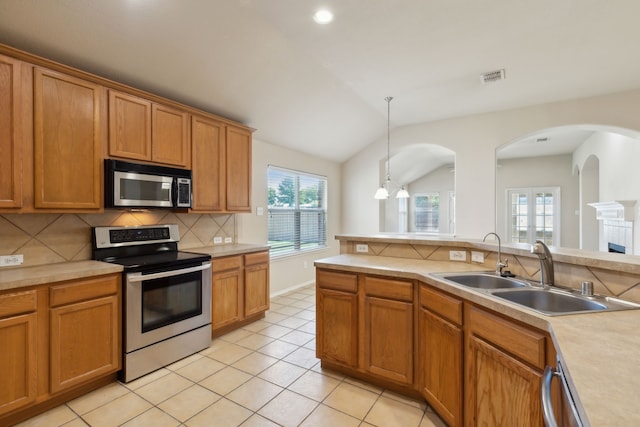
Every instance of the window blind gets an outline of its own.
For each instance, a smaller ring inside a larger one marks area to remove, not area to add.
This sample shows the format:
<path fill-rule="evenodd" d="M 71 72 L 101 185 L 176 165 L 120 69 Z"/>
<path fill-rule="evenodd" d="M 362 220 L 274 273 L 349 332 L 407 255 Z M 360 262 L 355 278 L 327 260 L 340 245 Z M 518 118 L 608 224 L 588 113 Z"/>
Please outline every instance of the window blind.
<path fill-rule="evenodd" d="M 291 170 L 269 165 L 268 170 L 268 242 L 271 246 L 270 257 L 278 257 L 326 247 L 327 195 L 327 177 Z"/>

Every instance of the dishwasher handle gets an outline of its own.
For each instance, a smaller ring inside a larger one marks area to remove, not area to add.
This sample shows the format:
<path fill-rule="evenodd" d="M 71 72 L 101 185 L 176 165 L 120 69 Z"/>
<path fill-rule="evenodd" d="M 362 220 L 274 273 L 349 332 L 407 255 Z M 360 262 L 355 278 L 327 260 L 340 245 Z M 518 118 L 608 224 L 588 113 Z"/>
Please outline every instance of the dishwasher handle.
<path fill-rule="evenodd" d="M 544 422 L 547 427 L 558 427 L 555 416 L 552 403 L 551 391 L 552 381 L 554 376 L 558 376 L 561 375 L 550 366 L 546 366 L 545 371 L 544 369 L 542 380 L 541 394 Z"/>

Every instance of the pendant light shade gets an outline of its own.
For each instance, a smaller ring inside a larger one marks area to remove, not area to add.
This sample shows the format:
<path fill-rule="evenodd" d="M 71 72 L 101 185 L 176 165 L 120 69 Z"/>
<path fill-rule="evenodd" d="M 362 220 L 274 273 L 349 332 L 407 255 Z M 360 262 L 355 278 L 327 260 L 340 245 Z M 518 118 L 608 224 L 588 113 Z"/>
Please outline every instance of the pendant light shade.
<path fill-rule="evenodd" d="M 386 97 L 385 100 L 388 104 L 387 113 L 387 153 L 386 170 L 387 174 L 386 181 L 380 185 L 373 198 L 380 200 L 389 198 L 389 195 L 397 191 L 396 198 L 401 199 L 410 197 L 408 191 L 402 186 L 396 190 L 392 190 L 392 186 L 399 187 L 391 182 L 390 161 L 390 103 L 393 97 Z"/>

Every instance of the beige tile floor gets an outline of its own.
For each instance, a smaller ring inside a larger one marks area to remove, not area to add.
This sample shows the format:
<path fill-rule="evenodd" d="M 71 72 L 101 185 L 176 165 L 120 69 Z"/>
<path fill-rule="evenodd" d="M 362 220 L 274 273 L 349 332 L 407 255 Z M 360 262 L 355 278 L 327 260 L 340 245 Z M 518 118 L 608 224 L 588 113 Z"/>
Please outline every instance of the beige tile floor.
<path fill-rule="evenodd" d="M 319 426 L 440 427 L 445 425 L 424 402 L 414 400 L 320 367 L 319 360 L 315 358 L 315 287 L 310 285 L 271 299 L 271 308 L 265 318 L 214 340 L 209 348 L 127 384 L 116 382 L 21 423 L 20 427 L 45 426 L 96 426 L 210 427 L 241 426 Z"/>

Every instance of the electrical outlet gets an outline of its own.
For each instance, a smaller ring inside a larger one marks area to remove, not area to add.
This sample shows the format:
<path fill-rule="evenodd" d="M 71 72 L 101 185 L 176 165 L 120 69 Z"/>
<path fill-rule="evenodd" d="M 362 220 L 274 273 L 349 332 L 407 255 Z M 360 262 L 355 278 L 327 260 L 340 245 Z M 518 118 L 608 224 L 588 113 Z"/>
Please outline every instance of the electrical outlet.
<path fill-rule="evenodd" d="M 222 237 L 214 237 L 213 242 L 215 244 L 221 244 L 222 242 Z"/>
<path fill-rule="evenodd" d="M 225 237 L 224 242 L 225 244 L 229 244 L 233 242 L 233 241 L 232 237 Z"/>
<path fill-rule="evenodd" d="M 356 252 L 361 253 L 367 253 L 368 251 L 368 245 L 366 244 L 356 244 Z"/>
<path fill-rule="evenodd" d="M 480 263 L 484 263 L 484 255 L 482 252 L 476 251 L 472 251 L 471 254 L 471 258 L 472 262 Z"/>
<path fill-rule="evenodd" d="M 467 256 L 466 255 L 466 251 L 462 251 L 450 250 L 449 253 L 449 259 L 452 261 L 466 261 Z"/>
<path fill-rule="evenodd" d="M 11 266 L 21 265 L 23 262 L 24 258 L 22 254 L 18 254 L 16 255 L 12 255 L 0 256 L 0 267 Z"/>

